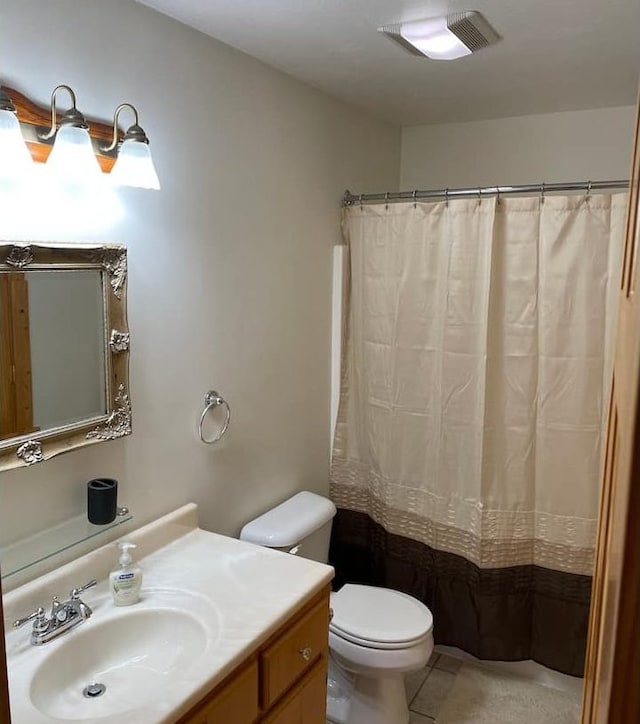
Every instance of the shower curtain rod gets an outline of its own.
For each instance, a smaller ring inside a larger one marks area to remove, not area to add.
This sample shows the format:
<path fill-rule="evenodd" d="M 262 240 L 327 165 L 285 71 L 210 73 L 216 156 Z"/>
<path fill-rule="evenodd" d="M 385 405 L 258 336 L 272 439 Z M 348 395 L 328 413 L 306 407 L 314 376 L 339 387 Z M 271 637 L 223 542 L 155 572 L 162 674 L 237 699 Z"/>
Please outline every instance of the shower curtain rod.
<path fill-rule="evenodd" d="M 428 199 L 447 199 L 466 197 L 481 197 L 494 195 L 529 194 L 540 193 L 543 197 L 545 193 L 572 191 L 584 191 L 588 193 L 592 191 L 606 190 L 625 189 L 629 187 L 629 180 L 615 180 L 613 181 L 593 181 L 554 183 L 527 184 L 523 185 L 456 188 L 448 188 L 429 190 L 359 194 L 352 194 L 349 190 L 345 191 L 343 199 L 343 206 L 350 206 L 358 204 L 368 204 L 423 200 Z"/>

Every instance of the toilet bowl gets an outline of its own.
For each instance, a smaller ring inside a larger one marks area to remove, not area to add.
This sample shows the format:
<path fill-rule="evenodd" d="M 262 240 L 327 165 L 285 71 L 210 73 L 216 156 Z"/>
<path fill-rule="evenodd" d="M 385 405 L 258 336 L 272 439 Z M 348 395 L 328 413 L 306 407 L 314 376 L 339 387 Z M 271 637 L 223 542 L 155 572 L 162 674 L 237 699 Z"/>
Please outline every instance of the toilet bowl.
<path fill-rule="evenodd" d="M 428 608 L 409 595 L 387 589 L 350 584 L 347 584 L 330 598 L 333 614 L 329 633 L 330 661 L 327 709 L 329 721 L 339 724 L 407 724 L 409 716 L 404 685 L 404 675 L 425 666 L 433 650 L 433 620 Z"/>
<path fill-rule="evenodd" d="M 332 615 L 328 634 L 330 655 L 327 694 L 327 719 L 334 724 L 409 724 L 409 714 L 404 685 L 404 675 L 425 666 L 433 650 L 433 620 L 430 610 L 416 599 L 406 594 L 389 589 L 348 583 L 331 595 Z M 301 492 L 245 525 L 240 534 L 241 539 L 323 562 L 327 562 L 331 527 L 337 508 L 327 499 L 309 492 Z"/>

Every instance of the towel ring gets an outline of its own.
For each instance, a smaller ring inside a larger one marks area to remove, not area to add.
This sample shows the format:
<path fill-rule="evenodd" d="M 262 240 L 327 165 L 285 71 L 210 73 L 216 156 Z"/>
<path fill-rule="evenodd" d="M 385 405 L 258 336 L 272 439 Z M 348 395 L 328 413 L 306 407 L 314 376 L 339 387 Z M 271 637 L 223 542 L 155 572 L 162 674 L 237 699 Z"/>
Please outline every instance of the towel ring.
<path fill-rule="evenodd" d="M 201 441 L 206 444 L 212 444 L 220 440 L 227 430 L 230 420 L 230 408 L 227 402 L 214 390 L 210 390 L 205 394 L 204 401 L 205 406 L 199 420 L 198 430 Z M 208 439 L 204 437 L 202 426 L 207 413 L 212 409 L 221 405 L 224 405 L 226 409 L 226 415 L 224 423 L 220 431 L 215 437 Z"/>

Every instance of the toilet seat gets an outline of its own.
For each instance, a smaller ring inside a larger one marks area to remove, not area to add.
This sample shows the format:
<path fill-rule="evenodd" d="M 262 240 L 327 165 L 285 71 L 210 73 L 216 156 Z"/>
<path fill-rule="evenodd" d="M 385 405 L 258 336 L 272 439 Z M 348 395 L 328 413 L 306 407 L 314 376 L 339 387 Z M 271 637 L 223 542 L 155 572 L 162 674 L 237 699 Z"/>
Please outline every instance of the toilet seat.
<path fill-rule="evenodd" d="M 331 595 L 331 606 L 334 614 L 330 626 L 330 631 L 339 638 L 364 647 L 383 650 L 403 649 L 418 645 L 432 636 L 433 618 L 429 609 L 416 599 L 403 593 L 388 589 L 346 583 L 341 590 Z"/>
<path fill-rule="evenodd" d="M 334 628 L 330 628 L 330 632 L 335 636 L 343 640 L 365 648 L 369 648 L 377 650 L 400 650 L 419 645 L 430 638 L 431 634 L 429 633 L 419 638 L 410 641 L 400 642 L 384 642 L 372 641 L 368 639 L 362 639 Z"/>

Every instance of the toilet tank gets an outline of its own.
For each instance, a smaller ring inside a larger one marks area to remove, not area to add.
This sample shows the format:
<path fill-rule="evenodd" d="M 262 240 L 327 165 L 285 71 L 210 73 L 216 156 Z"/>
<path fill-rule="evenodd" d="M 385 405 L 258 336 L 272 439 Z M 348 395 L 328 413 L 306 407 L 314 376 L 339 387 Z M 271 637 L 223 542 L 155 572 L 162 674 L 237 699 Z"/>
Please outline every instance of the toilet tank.
<path fill-rule="evenodd" d="M 305 491 L 297 494 L 246 524 L 240 534 L 240 539 L 260 545 L 298 554 L 303 557 L 325 563 L 328 559 L 329 546 L 332 520 L 336 513 L 336 507 L 330 500 L 314 493 Z"/>

